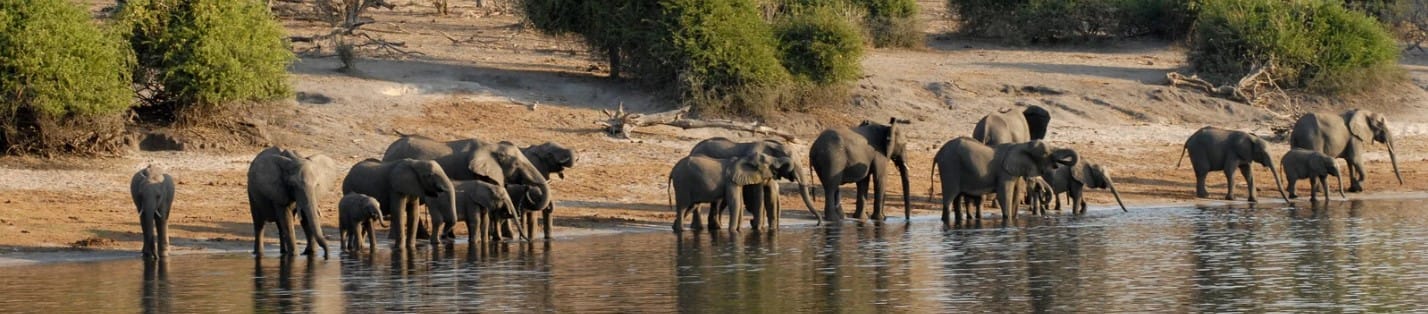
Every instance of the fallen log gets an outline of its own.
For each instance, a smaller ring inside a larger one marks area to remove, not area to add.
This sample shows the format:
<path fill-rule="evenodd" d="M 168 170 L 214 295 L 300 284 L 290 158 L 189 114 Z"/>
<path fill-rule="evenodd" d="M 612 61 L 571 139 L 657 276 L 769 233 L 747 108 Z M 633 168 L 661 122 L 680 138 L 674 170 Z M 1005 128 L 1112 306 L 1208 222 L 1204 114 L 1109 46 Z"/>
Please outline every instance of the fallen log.
<path fill-rule="evenodd" d="M 690 119 L 685 116 L 691 108 L 687 106 L 674 110 L 649 114 L 627 113 L 621 103 L 617 110 L 613 112 L 602 108 L 602 112 L 608 117 L 605 121 L 596 121 L 595 123 L 604 127 L 604 131 L 611 136 L 628 139 L 635 128 L 657 125 L 666 125 L 685 129 L 708 128 L 720 128 L 738 131 L 749 132 L 755 135 L 762 134 L 777 136 L 789 142 L 797 142 L 797 138 L 791 134 L 762 124 L 758 122 L 740 122 L 728 120 L 708 120 Z"/>

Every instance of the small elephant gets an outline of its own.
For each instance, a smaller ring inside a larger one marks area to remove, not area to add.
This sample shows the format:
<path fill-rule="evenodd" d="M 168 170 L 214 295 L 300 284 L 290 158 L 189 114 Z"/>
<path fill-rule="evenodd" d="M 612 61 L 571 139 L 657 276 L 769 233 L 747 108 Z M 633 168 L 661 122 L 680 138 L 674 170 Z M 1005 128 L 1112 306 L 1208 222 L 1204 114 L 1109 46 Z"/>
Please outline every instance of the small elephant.
<path fill-rule="evenodd" d="M 1100 165 L 1086 160 L 1082 160 L 1071 166 L 1060 167 L 1045 175 L 1044 178 L 1054 190 L 1055 196 L 1055 210 L 1061 210 L 1060 194 L 1066 193 L 1071 206 L 1071 212 L 1084 215 L 1087 207 L 1083 194 L 1085 188 L 1102 189 L 1110 189 L 1122 211 L 1129 212 L 1124 205 L 1107 169 Z"/>
<path fill-rule="evenodd" d="M 498 235 L 493 228 L 497 221 L 516 218 L 518 213 L 510 197 L 506 193 L 507 189 L 488 182 L 476 180 L 454 181 L 454 211 L 458 214 L 458 219 L 465 222 L 468 230 L 468 245 L 474 245 Z M 520 233 L 524 234 L 524 229 Z"/>
<path fill-rule="evenodd" d="M 1077 163 L 1078 155 L 1070 149 L 1054 149 L 1045 143 L 1037 140 L 1022 143 L 988 146 L 970 137 L 959 137 L 944 144 L 935 157 L 932 172 L 936 173 L 938 167 L 943 168 L 940 177 L 942 184 L 942 220 L 944 225 L 961 224 L 963 217 L 963 203 L 954 201 L 961 196 L 967 201 L 979 200 L 984 194 L 997 193 L 997 204 L 1002 210 L 1003 224 L 1015 219 L 1019 197 L 1023 192 L 1018 190 L 1024 185 L 1021 180 L 1030 180 L 1033 184 L 1046 185 L 1042 175 L 1053 171 L 1054 164 L 1071 165 Z M 971 213 L 966 211 L 967 219 L 972 220 Z M 979 211 L 975 219 L 982 218 Z M 955 210 L 955 218 L 950 216 Z M 1050 186 L 1041 188 L 1051 190 Z"/>
<path fill-rule="evenodd" d="M 520 150 L 541 175 L 548 181 L 552 173 L 565 180 L 564 170 L 574 167 L 576 156 L 573 151 L 555 142 L 547 142 L 542 144 L 529 146 Z M 551 239 L 553 205 L 555 201 L 551 201 L 549 205 L 541 209 L 541 223 L 545 239 Z M 509 192 L 513 195 L 520 194 L 531 196 L 539 196 L 529 200 L 538 201 L 545 199 L 544 192 L 534 188 L 530 193 L 520 192 Z M 526 229 L 533 232 L 533 224 L 528 222 Z M 537 186 L 522 184 L 522 186 L 533 188 Z M 534 216 L 527 216 L 526 220 L 531 220 Z"/>
<path fill-rule="evenodd" d="M 978 141 L 991 146 L 1002 144 L 1020 143 L 1035 140 L 1044 140 L 1051 117 L 1049 112 L 1040 106 L 1031 105 L 1019 112 L 1007 109 L 985 116 L 979 120 L 974 129 L 973 136 Z"/>
<path fill-rule="evenodd" d="M 440 164 L 430 160 L 403 159 L 385 162 L 374 159 L 368 159 L 357 163 L 352 167 L 343 183 L 342 190 L 344 194 L 357 193 L 369 195 L 379 200 L 383 214 L 391 215 L 392 226 L 389 233 L 396 233 L 394 245 L 397 249 L 414 247 L 416 237 L 416 226 L 418 218 L 417 200 L 424 200 L 426 204 L 434 204 L 429 212 L 433 228 L 433 235 L 443 235 L 454 226 L 457 218 L 454 210 L 454 199 L 450 193 L 443 193 L 455 190 L 453 184 Z M 431 245 L 439 245 L 441 240 L 439 236 L 430 236 Z"/>
<path fill-rule="evenodd" d="M 905 125 L 910 121 L 892 118 L 887 125 L 865 121 L 855 128 L 831 128 L 822 132 L 811 145 L 809 153 L 810 164 L 823 186 L 825 198 L 824 217 L 830 221 L 841 221 L 844 216 L 840 204 L 840 184 L 856 183 L 856 205 L 855 216 L 859 219 L 863 218 L 865 198 L 871 183 L 874 190 L 872 218 L 877 221 L 885 220 L 884 206 L 886 190 L 885 179 L 888 161 L 897 167 L 902 184 L 905 219 L 910 220 L 911 203 L 908 191 L 909 175 L 905 159 L 906 153 Z"/>
<path fill-rule="evenodd" d="M 693 228 L 697 229 L 701 228 L 699 215 L 695 208 L 701 203 L 710 203 L 722 199 L 730 212 L 729 231 L 738 233 L 743 211 L 742 189 L 746 186 L 767 184 L 773 177 L 771 167 L 776 162 L 774 158 L 761 153 L 753 155 L 728 159 L 718 159 L 700 156 L 690 156 L 680 159 L 671 170 L 669 177 L 669 188 L 672 189 L 671 206 L 676 215 L 673 227 L 675 232 L 683 232 L 683 217 L 693 210 L 695 214 Z"/>
<path fill-rule="evenodd" d="M 1392 135 L 1388 128 L 1385 115 L 1359 109 L 1353 109 L 1337 115 L 1330 113 L 1312 113 L 1302 116 L 1293 127 L 1290 139 L 1291 147 L 1317 151 L 1336 158 L 1346 159 L 1351 185 L 1348 192 L 1361 192 L 1365 173 L 1363 169 L 1364 153 L 1366 146 L 1374 142 L 1386 144 L 1394 173 L 1399 183 L 1403 185 L 1403 180 L 1398 168 Z"/>
<path fill-rule="evenodd" d="M 1258 163 L 1270 170 L 1270 175 L 1274 178 L 1278 191 L 1288 201 L 1276 171 L 1276 167 L 1267 150 L 1267 142 L 1257 136 L 1246 132 L 1207 126 L 1200 129 L 1189 137 L 1183 146 L 1181 158 L 1176 162 L 1179 169 L 1188 150 L 1196 178 L 1196 196 L 1202 198 L 1208 197 L 1205 180 L 1210 171 L 1223 171 L 1227 179 L 1225 200 L 1234 200 L 1234 171 L 1239 170 L 1248 185 L 1247 200 L 1251 202 L 1257 201 L 1251 163 Z"/>
<path fill-rule="evenodd" d="M 143 231 L 144 243 L 142 254 L 145 259 L 155 260 L 161 257 L 167 257 L 169 242 L 167 221 L 175 194 L 175 184 L 173 179 L 163 168 L 150 165 L 135 174 L 131 180 L 131 193 L 133 201 L 138 210 Z"/>
<path fill-rule="evenodd" d="M 327 256 L 327 244 L 322 232 L 317 204 L 321 196 L 330 190 L 335 177 L 335 162 L 323 155 L 303 156 L 297 152 L 277 147 L 271 147 L 261 151 L 249 165 L 247 190 L 254 227 L 254 255 L 262 257 L 263 231 L 267 222 L 277 222 L 282 256 L 289 256 L 295 252 L 295 238 L 293 234 L 292 221 L 295 213 L 299 217 L 309 244 L 303 254 L 308 255 L 314 253 L 314 242 L 321 247 Z"/>
<path fill-rule="evenodd" d="M 821 224 L 822 220 L 811 200 L 808 179 L 801 171 L 802 167 L 793 159 L 790 152 L 783 143 L 772 140 L 766 140 L 751 142 L 736 142 L 720 136 L 701 141 L 692 148 L 689 155 L 725 159 L 762 153 L 781 160 L 780 167 L 771 168 L 776 179 L 788 180 L 797 183 L 800 195 L 808 210 L 815 218 L 817 224 Z M 745 208 L 754 213 L 754 221 L 759 221 L 763 217 L 767 217 L 768 228 L 775 229 L 779 224 L 778 187 L 776 186 L 744 187 Z M 711 218 L 710 228 L 718 228 L 717 220 Z M 720 209 L 717 204 L 715 210 L 711 210 L 711 217 L 716 216 Z M 765 193 L 772 197 L 764 197 Z M 760 226 L 754 226 L 756 231 Z"/>
<path fill-rule="evenodd" d="M 375 230 L 373 226 L 374 221 L 383 227 L 387 227 L 380 210 L 380 204 L 376 199 L 364 194 L 357 193 L 345 194 L 339 202 L 339 228 L 343 252 L 353 252 L 360 251 L 363 246 L 361 238 L 366 237 L 371 249 L 375 250 L 376 245 Z"/>
<path fill-rule="evenodd" d="M 1299 148 L 1293 148 L 1282 157 L 1281 163 L 1288 188 L 1288 198 L 1297 198 L 1296 191 L 1296 184 L 1298 179 L 1309 179 L 1311 190 L 1311 202 L 1317 202 L 1317 193 L 1322 189 L 1326 199 L 1330 198 L 1326 177 L 1332 175 L 1337 178 L 1340 196 L 1346 198 L 1339 170 L 1333 157 L 1316 151 Z"/>

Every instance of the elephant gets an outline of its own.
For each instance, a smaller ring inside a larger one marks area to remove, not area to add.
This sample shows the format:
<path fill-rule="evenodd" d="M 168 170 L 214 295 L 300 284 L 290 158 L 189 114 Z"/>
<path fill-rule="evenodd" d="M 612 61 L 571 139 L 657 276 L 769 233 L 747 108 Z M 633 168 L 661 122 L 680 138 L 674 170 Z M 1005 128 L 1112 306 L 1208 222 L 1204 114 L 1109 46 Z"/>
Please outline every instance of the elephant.
<path fill-rule="evenodd" d="M 512 201 L 502 186 L 479 180 L 459 180 L 454 182 L 454 211 L 458 214 L 458 219 L 465 222 L 468 230 L 468 245 L 474 245 L 485 239 L 491 238 L 492 232 L 492 227 L 497 219 L 509 219 L 518 217 L 518 213 Z"/>
<path fill-rule="evenodd" d="M 323 155 L 303 156 L 297 152 L 279 147 L 269 147 L 259 153 L 251 163 L 248 172 L 247 190 L 254 227 L 254 255 L 262 257 L 264 227 L 267 222 L 277 222 L 282 256 L 290 256 L 296 250 L 292 224 L 294 213 L 302 220 L 301 224 L 309 242 L 303 255 L 314 254 L 313 242 L 320 245 L 327 256 L 327 245 L 319 222 L 320 214 L 317 203 L 321 196 L 330 190 L 335 178 L 335 162 Z"/>
<path fill-rule="evenodd" d="M 175 183 L 172 177 L 161 167 L 150 165 L 138 171 L 131 180 L 131 196 L 140 216 L 144 242 L 142 252 L 144 259 L 155 260 L 161 257 L 167 257 L 169 242 L 167 221 L 175 195 Z"/>
<path fill-rule="evenodd" d="M 1071 205 L 1071 212 L 1079 214 L 1084 214 L 1087 208 L 1083 195 L 1085 188 L 1102 189 L 1109 189 L 1112 193 L 1123 212 L 1128 212 L 1121 199 L 1108 170 L 1104 166 L 1082 159 L 1072 166 L 1060 167 L 1049 173 L 1043 175 L 1043 179 L 1049 183 L 1055 196 L 1055 210 L 1061 210 L 1060 194 L 1065 193 Z"/>
<path fill-rule="evenodd" d="M 1248 202 L 1257 202 L 1254 180 L 1251 168 L 1251 162 L 1258 163 L 1270 170 L 1270 174 L 1274 179 L 1279 193 L 1288 201 L 1276 171 L 1276 167 L 1267 150 L 1267 142 L 1257 136 L 1243 131 L 1229 130 L 1211 126 L 1207 126 L 1198 130 L 1188 138 L 1182 148 L 1182 154 L 1176 163 L 1179 169 L 1187 151 L 1190 157 L 1196 178 L 1196 196 L 1202 198 L 1208 197 L 1205 181 L 1207 174 L 1211 171 L 1223 170 L 1227 179 L 1225 200 L 1234 200 L 1234 172 L 1238 169 L 1245 178 L 1248 187 L 1247 198 Z"/>
<path fill-rule="evenodd" d="M 1288 198 L 1297 198 L 1296 191 L 1296 184 L 1298 179 L 1309 179 L 1311 190 L 1311 202 L 1317 202 L 1317 194 L 1321 188 L 1326 200 L 1330 197 L 1326 177 L 1332 174 L 1338 182 L 1339 194 L 1346 199 L 1340 173 L 1334 158 L 1321 152 L 1300 148 L 1293 148 L 1281 158 L 1281 164 L 1288 188 Z"/>
<path fill-rule="evenodd" d="M 877 221 L 885 220 L 883 209 L 886 190 L 884 179 L 887 172 L 887 161 L 891 160 L 899 172 L 903 193 L 905 219 L 910 221 L 911 204 L 909 192 L 909 175 L 905 161 L 906 151 L 906 141 L 902 125 L 910 124 L 907 120 L 892 118 L 887 125 L 866 121 L 854 128 L 831 128 L 822 132 L 811 145 L 809 154 L 810 164 L 823 186 L 825 197 L 824 218 L 833 221 L 841 221 L 844 215 L 841 209 L 839 185 L 855 182 L 857 187 L 855 217 L 863 219 L 864 204 L 870 181 L 875 189 L 872 218 Z"/>
<path fill-rule="evenodd" d="M 1020 143 L 988 146 L 973 138 L 963 136 L 949 141 L 942 146 L 934 157 L 933 174 L 939 166 L 942 171 L 939 177 L 942 181 L 942 220 L 945 225 L 960 224 L 963 218 L 962 203 L 954 201 L 959 197 L 965 197 L 969 201 L 979 201 L 982 195 L 996 193 L 997 205 L 1002 209 L 1003 224 L 1016 219 L 1018 198 L 1023 192 L 1019 190 L 1022 180 L 1030 180 L 1033 184 L 1042 185 L 1041 189 L 1052 190 L 1042 178 L 1043 174 L 1051 172 L 1056 165 L 1075 165 L 1080 157 L 1073 150 L 1061 148 L 1054 149 L 1047 144 L 1038 140 Z M 955 218 L 949 216 L 949 207 L 955 207 Z M 981 220 L 980 208 L 975 219 Z"/>
<path fill-rule="evenodd" d="M 781 168 L 772 169 L 776 179 L 783 179 L 797 183 L 800 195 L 808 210 L 815 218 L 818 225 L 823 221 L 816 210 L 810 197 L 811 188 L 808 184 L 807 179 L 800 170 L 802 167 L 796 163 L 783 143 L 771 140 L 764 140 L 753 142 L 735 142 L 723 137 L 716 137 L 704 140 L 698 143 L 691 149 L 690 156 L 703 156 L 720 159 L 735 158 L 756 153 L 762 153 L 778 159 L 786 159 Z M 744 187 L 745 207 L 754 212 L 755 217 L 759 217 L 762 208 L 768 218 L 771 229 L 777 225 L 779 212 L 777 197 L 778 188 L 763 187 Z M 772 197 L 764 198 L 763 191 L 773 191 Z M 715 221 L 711 219 L 711 227 L 717 227 Z M 757 202 L 766 199 L 772 202 Z M 716 213 L 717 209 L 711 210 L 711 214 Z"/>
<path fill-rule="evenodd" d="M 987 145 L 1010 144 L 1044 139 L 1051 118 L 1049 112 L 1040 106 L 1030 105 L 1020 112 L 1004 109 L 998 112 L 985 116 L 977 122 L 973 132 L 973 138 Z"/>
<path fill-rule="evenodd" d="M 374 251 L 377 245 L 373 223 L 374 221 L 383 227 L 387 227 L 380 209 L 380 203 L 373 197 L 358 193 L 345 194 L 339 202 L 338 208 L 339 212 L 339 228 L 343 252 L 357 252 L 363 248 L 362 238 L 366 237 L 369 245 Z"/>
<path fill-rule="evenodd" d="M 742 188 L 751 185 L 764 185 L 773 180 L 772 168 L 776 167 L 777 159 L 760 153 L 737 158 L 719 159 L 701 156 L 688 156 L 681 159 L 671 169 L 668 188 L 672 189 L 671 206 L 676 215 L 673 227 L 675 232 L 683 232 L 683 217 L 693 210 L 695 214 L 693 228 L 697 230 L 701 228 L 698 213 L 695 209 L 699 203 L 711 203 L 722 199 L 730 211 L 729 229 L 732 234 L 739 231 L 743 213 Z"/>
<path fill-rule="evenodd" d="M 573 167 L 576 159 L 574 152 L 555 142 L 546 142 L 542 144 L 529 146 L 520 150 L 546 181 L 550 180 L 550 174 L 554 173 L 564 180 L 564 170 Z M 544 233 L 545 239 L 551 239 L 552 217 L 554 203 L 552 200 L 549 205 L 541 209 L 541 222 Z M 541 191 L 536 190 L 530 193 L 520 192 L 509 192 L 513 195 L 519 194 L 526 195 L 543 195 Z M 527 223 L 526 230 L 534 231 L 532 223 Z M 547 199 L 542 196 L 531 200 Z M 526 187 L 533 187 L 530 185 L 519 185 Z M 525 218 L 529 220 L 534 218 Z"/>
<path fill-rule="evenodd" d="M 453 184 L 440 164 L 431 160 L 401 159 L 393 161 L 381 161 L 370 158 L 359 162 L 352 167 L 342 185 L 343 194 L 358 193 L 369 195 L 379 200 L 382 213 L 391 216 L 392 226 L 388 232 L 396 234 L 394 248 L 411 248 L 415 244 L 418 213 L 416 200 L 424 200 L 428 205 L 441 202 L 440 206 L 433 206 L 429 212 L 434 235 L 446 234 L 455 224 L 457 218 L 454 209 L 454 196 L 449 192 L 454 190 Z M 434 236 L 430 237 L 432 246 L 441 244 L 441 237 Z"/>
<path fill-rule="evenodd" d="M 1386 117 L 1378 113 L 1353 108 L 1337 116 L 1330 113 L 1312 113 L 1302 116 L 1294 125 L 1290 138 L 1291 147 L 1318 151 L 1327 155 L 1346 160 L 1351 184 L 1349 192 L 1363 192 L 1362 182 L 1365 176 L 1363 168 L 1364 152 L 1367 145 L 1373 142 L 1386 143 L 1394 173 L 1401 186 L 1403 182 L 1398 166 L 1392 136 L 1387 125 Z"/>
<path fill-rule="evenodd" d="M 433 160 L 440 164 L 451 180 L 479 180 L 502 185 L 518 184 L 536 186 L 544 197 L 536 202 L 542 208 L 550 207 L 552 196 L 546 177 L 549 173 L 543 172 L 534 165 L 519 148 L 508 142 L 490 143 L 476 139 L 463 139 L 443 142 L 419 135 L 400 134 L 400 138 L 389 145 L 383 156 L 382 161 L 391 161 L 407 158 L 422 160 Z M 554 166 L 544 170 L 554 171 Z"/>

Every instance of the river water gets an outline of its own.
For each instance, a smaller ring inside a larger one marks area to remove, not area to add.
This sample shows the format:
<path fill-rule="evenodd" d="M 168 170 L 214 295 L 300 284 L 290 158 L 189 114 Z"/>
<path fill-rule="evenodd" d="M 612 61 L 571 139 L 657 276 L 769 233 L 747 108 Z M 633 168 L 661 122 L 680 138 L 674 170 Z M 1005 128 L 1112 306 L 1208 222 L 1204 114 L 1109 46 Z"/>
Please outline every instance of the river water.
<path fill-rule="evenodd" d="M 935 219 L 915 219 L 910 226 L 892 218 L 883 226 L 848 223 L 838 227 L 786 227 L 775 234 L 707 234 L 655 232 L 573 238 L 538 244 L 472 252 L 463 245 L 437 253 L 424 248 L 395 259 L 388 251 L 353 257 L 337 255 L 330 259 L 256 259 L 246 254 L 178 255 L 163 263 L 122 260 L 0 268 L 0 313 L 29 312 L 359 312 L 394 311 L 723 312 L 1055 312 L 1410 311 L 1428 307 L 1428 211 L 1423 200 L 1336 201 L 1323 207 L 1301 209 L 1230 207 L 1138 209 L 1131 212 L 1095 211 L 1084 217 L 1022 215 L 1023 226 L 944 230 Z"/>

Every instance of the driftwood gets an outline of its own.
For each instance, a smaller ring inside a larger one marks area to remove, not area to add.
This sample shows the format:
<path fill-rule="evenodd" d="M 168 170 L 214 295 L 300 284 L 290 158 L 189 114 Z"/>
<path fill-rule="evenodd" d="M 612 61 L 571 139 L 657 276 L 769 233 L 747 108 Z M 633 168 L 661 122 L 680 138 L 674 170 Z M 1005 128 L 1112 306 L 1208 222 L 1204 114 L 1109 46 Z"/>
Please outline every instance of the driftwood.
<path fill-rule="evenodd" d="M 792 134 L 775 129 L 758 122 L 739 122 L 728 120 L 705 120 L 691 119 L 684 116 L 691 110 L 688 106 L 670 111 L 648 114 L 642 114 L 626 112 L 622 103 L 616 111 L 612 112 L 606 109 L 601 110 L 607 116 L 607 120 L 594 122 L 598 125 L 603 126 L 606 133 L 612 136 L 628 139 L 635 128 L 657 125 L 665 125 L 677 127 L 683 129 L 706 128 L 721 128 L 725 129 L 778 136 L 789 142 L 798 142 Z"/>
<path fill-rule="evenodd" d="M 1180 88 L 1186 88 L 1198 90 L 1217 97 L 1252 104 L 1256 104 L 1265 99 L 1262 97 L 1276 92 L 1282 96 L 1283 92 L 1274 82 L 1272 77 L 1273 67 L 1273 59 L 1265 65 L 1258 66 L 1249 74 L 1243 77 L 1233 85 L 1223 85 L 1217 86 L 1195 75 L 1186 76 L 1179 73 L 1171 72 L 1166 74 L 1170 86 Z"/>

